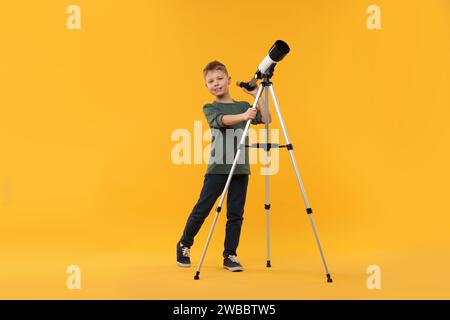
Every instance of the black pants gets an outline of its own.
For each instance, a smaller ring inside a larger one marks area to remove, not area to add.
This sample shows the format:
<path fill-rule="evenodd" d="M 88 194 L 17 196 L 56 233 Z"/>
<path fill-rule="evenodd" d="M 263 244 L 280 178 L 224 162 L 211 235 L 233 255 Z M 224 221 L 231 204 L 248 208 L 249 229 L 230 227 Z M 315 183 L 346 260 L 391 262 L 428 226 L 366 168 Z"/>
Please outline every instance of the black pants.
<path fill-rule="evenodd" d="M 233 175 L 228 189 L 227 198 L 227 215 L 226 232 L 223 256 L 233 255 L 237 255 L 236 251 L 238 247 L 242 223 L 248 183 L 249 178 L 248 175 Z M 228 176 L 225 174 L 205 174 L 204 181 L 200 196 L 188 219 L 182 236 L 181 241 L 185 246 L 193 246 L 194 239 L 218 198 L 221 194 L 225 186 Z"/>

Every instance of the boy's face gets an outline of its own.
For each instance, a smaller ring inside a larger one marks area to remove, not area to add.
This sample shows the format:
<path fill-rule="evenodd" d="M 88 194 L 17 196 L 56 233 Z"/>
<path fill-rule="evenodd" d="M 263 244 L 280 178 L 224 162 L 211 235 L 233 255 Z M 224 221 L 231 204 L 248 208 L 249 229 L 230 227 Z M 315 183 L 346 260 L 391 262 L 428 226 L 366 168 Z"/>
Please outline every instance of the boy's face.
<path fill-rule="evenodd" d="M 225 72 L 221 70 L 214 70 L 208 72 L 205 77 L 206 86 L 210 93 L 217 97 L 221 97 L 229 93 L 229 86 L 231 82 L 231 77 L 227 76 Z"/>

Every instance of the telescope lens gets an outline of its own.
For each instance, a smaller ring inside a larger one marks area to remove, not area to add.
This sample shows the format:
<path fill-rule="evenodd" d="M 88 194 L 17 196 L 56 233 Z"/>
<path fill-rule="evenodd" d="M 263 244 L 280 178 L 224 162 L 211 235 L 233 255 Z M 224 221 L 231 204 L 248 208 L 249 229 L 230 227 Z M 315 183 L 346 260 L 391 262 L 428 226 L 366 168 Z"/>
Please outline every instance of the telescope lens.
<path fill-rule="evenodd" d="M 289 53 L 290 49 L 288 45 L 288 44 L 281 40 L 277 40 L 273 46 L 269 51 L 269 55 L 271 59 L 275 62 L 279 62 L 280 61 Z"/>

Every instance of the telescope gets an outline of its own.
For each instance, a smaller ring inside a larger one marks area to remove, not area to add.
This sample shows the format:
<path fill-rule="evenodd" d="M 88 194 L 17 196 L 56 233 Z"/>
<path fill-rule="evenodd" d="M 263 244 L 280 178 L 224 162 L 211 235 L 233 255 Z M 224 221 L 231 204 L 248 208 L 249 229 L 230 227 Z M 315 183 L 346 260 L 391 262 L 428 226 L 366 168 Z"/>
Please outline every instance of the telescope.
<path fill-rule="evenodd" d="M 254 90 L 257 85 L 258 79 L 262 79 L 265 74 L 271 76 L 273 72 L 275 65 L 279 62 L 289 53 L 290 49 L 287 43 L 281 40 L 277 40 L 273 46 L 272 46 L 267 55 L 262 61 L 259 65 L 257 70 L 253 78 L 248 82 L 237 82 L 237 85 L 244 88 L 249 91 Z"/>
<path fill-rule="evenodd" d="M 265 115 L 269 115 L 269 92 L 270 92 L 286 142 L 285 146 L 269 142 L 269 121 L 266 121 L 267 117 L 264 117 L 265 131 L 265 139 L 264 143 L 257 143 L 249 146 L 245 143 L 252 119 L 246 120 L 245 128 L 240 139 L 238 148 L 218 205 L 216 209 L 216 213 L 194 278 L 196 280 L 200 279 L 200 271 L 220 212 L 239 158 L 240 158 L 241 152 L 245 152 L 245 147 L 258 148 L 263 148 L 266 152 L 266 163 L 269 163 L 269 153 L 271 148 L 286 148 L 289 152 L 301 193 L 314 234 L 325 270 L 328 284 L 334 282 L 329 271 L 314 222 L 313 217 L 313 211 L 309 204 L 295 159 L 294 154 L 294 148 L 289 139 L 281 112 L 276 98 L 275 93 L 271 79 L 274 72 L 274 67 L 289 53 L 290 48 L 284 41 L 278 40 L 271 48 L 268 54 L 259 65 L 254 77 L 248 82 L 237 82 L 237 85 L 244 88 L 248 91 L 252 91 L 252 96 L 255 87 L 259 87 L 255 95 L 252 108 L 256 109 L 261 95 L 265 93 L 264 105 Z M 265 174 L 266 178 L 266 199 L 264 206 L 266 211 L 267 253 L 266 267 L 271 268 L 270 247 L 270 207 L 271 209 L 269 190 L 269 166 L 265 166 L 266 170 Z M 257 85 L 258 79 L 262 79 L 261 83 Z"/>

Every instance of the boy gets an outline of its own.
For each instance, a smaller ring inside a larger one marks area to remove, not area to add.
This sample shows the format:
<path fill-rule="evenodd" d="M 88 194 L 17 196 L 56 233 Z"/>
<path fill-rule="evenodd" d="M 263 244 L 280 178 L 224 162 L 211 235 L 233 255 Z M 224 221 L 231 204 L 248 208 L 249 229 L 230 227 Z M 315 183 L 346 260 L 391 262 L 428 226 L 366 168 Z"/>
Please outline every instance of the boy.
<path fill-rule="evenodd" d="M 194 242 L 194 238 L 200 229 L 205 219 L 209 214 L 218 197 L 222 194 L 234 159 L 239 142 L 247 121 L 251 119 L 253 124 L 265 123 L 266 113 L 263 97 L 259 99 L 256 110 L 247 102 L 239 102 L 232 99 L 229 92 L 229 88 L 231 81 L 225 65 L 217 61 L 212 61 L 203 69 L 203 74 L 208 91 L 216 97 L 213 103 L 203 106 L 203 111 L 211 128 L 214 132 L 211 147 L 211 156 L 205 176 L 200 196 L 188 219 L 182 236 L 177 245 L 177 264 L 181 267 L 190 267 L 190 248 Z M 248 152 L 246 148 L 244 161 L 238 161 L 228 189 L 227 200 L 227 221 L 223 255 L 224 259 L 223 264 L 224 268 L 233 272 L 238 271 L 243 271 L 243 267 L 238 260 L 236 251 L 238 246 L 243 218 L 246 195 L 250 170 L 248 158 Z M 258 87 L 251 91 L 243 90 L 252 96 L 256 98 Z M 235 134 L 229 135 L 227 130 L 240 133 L 236 143 Z M 267 114 L 268 121 L 271 122 L 270 114 Z M 218 138 L 223 139 L 221 145 Z M 245 143 L 248 144 L 248 136 Z"/>

